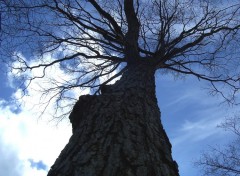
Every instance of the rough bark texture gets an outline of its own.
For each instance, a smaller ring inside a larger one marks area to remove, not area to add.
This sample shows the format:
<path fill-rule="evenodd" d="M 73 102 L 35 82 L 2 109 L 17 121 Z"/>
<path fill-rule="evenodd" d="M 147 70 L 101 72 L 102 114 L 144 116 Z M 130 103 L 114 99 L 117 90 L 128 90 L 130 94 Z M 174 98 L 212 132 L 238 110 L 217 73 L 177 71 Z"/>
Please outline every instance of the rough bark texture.
<path fill-rule="evenodd" d="M 126 72 L 119 81 L 112 85 L 105 88 L 101 95 L 96 96 L 88 95 L 81 96 L 75 106 L 70 116 L 70 118 L 73 128 L 73 134 L 68 143 L 61 153 L 49 172 L 47 176 L 179 176 L 176 162 L 171 158 L 171 145 L 167 136 L 161 124 L 160 118 L 160 114 L 155 93 L 154 70 L 147 68 L 133 67 Z"/>

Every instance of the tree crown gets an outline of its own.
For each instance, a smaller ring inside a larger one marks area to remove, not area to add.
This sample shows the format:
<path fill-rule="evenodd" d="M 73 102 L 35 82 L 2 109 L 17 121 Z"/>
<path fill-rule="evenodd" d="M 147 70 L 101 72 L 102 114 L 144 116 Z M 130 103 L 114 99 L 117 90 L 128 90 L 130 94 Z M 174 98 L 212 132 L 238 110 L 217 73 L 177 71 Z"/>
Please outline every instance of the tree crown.
<path fill-rule="evenodd" d="M 2 40 L 1 53 L 6 56 L 12 55 L 11 68 L 23 73 L 41 68 L 41 74 L 35 75 L 24 74 L 24 79 L 31 83 L 33 79 L 46 77 L 49 68 L 58 65 L 67 74 L 72 75 L 68 80 L 50 80 L 53 84 L 47 91 L 57 92 L 54 96 L 58 96 L 58 100 L 63 99 L 68 91 L 75 88 L 92 88 L 93 93 L 98 93 L 98 86 L 108 84 L 117 77 L 122 75 L 129 68 L 125 65 L 135 65 L 142 64 L 150 65 L 156 70 L 163 70 L 185 75 L 192 75 L 200 79 L 208 81 L 212 87 L 212 92 L 221 94 L 229 103 L 236 103 L 236 96 L 240 87 L 239 62 L 239 54 L 240 4 L 236 1 L 212 2 L 204 0 L 172 0 L 168 1 L 158 0 L 116 0 L 112 1 L 104 0 L 38 0 L 34 1 L 24 0 L 4 0 L 1 6 L 1 36 Z"/>

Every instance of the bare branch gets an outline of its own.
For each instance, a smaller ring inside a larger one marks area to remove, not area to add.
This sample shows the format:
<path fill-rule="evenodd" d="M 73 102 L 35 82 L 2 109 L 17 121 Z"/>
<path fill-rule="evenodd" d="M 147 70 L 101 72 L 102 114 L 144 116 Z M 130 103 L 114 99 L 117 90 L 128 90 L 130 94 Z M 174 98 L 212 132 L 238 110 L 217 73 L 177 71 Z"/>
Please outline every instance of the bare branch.
<path fill-rule="evenodd" d="M 58 67 L 70 77 L 62 82 L 58 84 L 60 97 L 65 97 L 67 90 L 91 88 L 93 94 L 98 92 L 100 84 L 108 84 L 128 65 L 136 66 L 143 63 L 148 66 L 178 74 L 195 76 L 197 79 L 209 82 L 211 94 L 220 94 L 229 104 L 238 104 L 238 96 L 240 88 L 240 50 L 239 46 L 240 36 L 240 4 L 231 2 L 224 4 L 207 1 L 188 0 L 184 1 L 174 0 L 170 1 L 148 0 L 129 0 L 103 1 L 95 0 L 83 1 L 71 0 L 67 1 L 57 0 L 39 0 L 33 1 L 21 0 L 1 2 L 1 7 L 0 11 L 2 16 L 1 37 L 2 41 L 0 51 L 3 61 L 9 65 L 11 69 L 23 74 L 26 81 L 23 85 L 28 85 L 38 79 L 45 79 L 48 75 L 48 68 Z M 37 76 L 28 73 L 41 69 L 41 74 Z M 45 90 L 56 92 L 57 88 Z"/>

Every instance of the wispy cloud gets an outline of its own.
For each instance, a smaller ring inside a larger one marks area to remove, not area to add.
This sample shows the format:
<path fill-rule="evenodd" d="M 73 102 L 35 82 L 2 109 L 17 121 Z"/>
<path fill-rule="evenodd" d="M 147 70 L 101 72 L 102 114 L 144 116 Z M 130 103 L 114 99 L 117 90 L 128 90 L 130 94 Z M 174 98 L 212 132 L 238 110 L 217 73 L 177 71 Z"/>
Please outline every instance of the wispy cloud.
<path fill-rule="evenodd" d="M 184 80 L 175 80 L 170 77 L 172 76 L 164 76 L 164 77 L 156 79 L 158 88 L 157 93 L 160 109 L 162 113 L 162 121 L 172 144 L 173 157 L 179 165 L 180 173 L 181 176 L 187 176 L 198 175 L 201 171 L 193 167 L 193 162 L 197 160 L 200 157 L 203 150 L 207 150 L 209 145 L 214 145 L 218 144 L 221 145 L 227 142 L 227 139 L 231 138 L 230 134 L 226 134 L 222 129 L 216 127 L 232 112 L 236 111 L 236 107 L 221 106 L 222 99 L 217 97 L 209 96 L 208 92 L 202 88 L 207 87 L 204 81 L 199 82 L 198 80 L 191 77 L 187 78 Z"/>
<path fill-rule="evenodd" d="M 187 142 L 188 143 L 192 143 L 201 141 L 206 139 L 207 138 L 220 133 L 221 135 L 222 131 L 223 130 L 218 129 L 217 126 L 222 120 L 221 118 L 217 119 L 202 119 L 198 121 L 190 121 L 188 120 L 184 122 L 182 126 L 178 131 L 176 137 L 172 139 L 173 146 L 174 145 L 180 145 Z"/>

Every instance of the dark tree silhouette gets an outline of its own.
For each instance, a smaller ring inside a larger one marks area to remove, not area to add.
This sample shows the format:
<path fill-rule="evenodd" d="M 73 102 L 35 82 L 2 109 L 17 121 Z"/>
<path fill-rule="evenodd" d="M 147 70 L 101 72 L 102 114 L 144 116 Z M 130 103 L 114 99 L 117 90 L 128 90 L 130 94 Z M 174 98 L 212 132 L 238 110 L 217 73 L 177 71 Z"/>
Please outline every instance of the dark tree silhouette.
<path fill-rule="evenodd" d="M 236 135 L 236 139 L 232 142 L 228 144 L 224 147 L 211 147 L 210 151 L 206 152 L 202 155 L 202 158 L 198 161 L 196 163 L 197 166 L 202 168 L 203 170 L 204 175 L 221 176 L 239 176 L 240 174 L 240 117 L 236 115 L 234 117 L 226 119 L 224 123 L 222 123 L 219 127 L 232 132 Z"/>
<path fill-rule="evenodd" d="M 59 175 L 140 175 L 177 176 L 178 172 L 177 164 L 173 160 L 171 156 L 171 145 L 161 124 L 159 111 L 155 93 L 155 82 L 154 75 L 157 70 L 184 75 L 192 75 L 199 79 L 210 82 L 212 94 L 221 94 L 228 103 L 237 103 L 236 95 L 239 91 L 239 50 L 240 6 L 238 2 L 232 1 L 222 3 L 203 0 L 172 0 L 168 1 L 154 0 L 39 0 L 32 1 L 25 0 L 4 0 L 1 7 L 2 15 L 2 45 L 1 50 L 3 61 L 14 64 L 9 66 L 16 72 L 25 73 L 21 78 L 25 80 L 24 89 L 35 79 L 40 79 L 51 73 L 51 66 L 58 65 L 67 74 L 72 75 L 71 79 L 51 79 L 52 87 L 44 90 L 42 95 L 47 95 L 46 107 L 50 101 L 56 100 L 56 109 L 63 109 L 67 105 L 61 102 L 72 98 L 69 90 L 91 88 L 92 94 L 81 96 L 74 107 L 69 119 L 73 126 L 73 135 L 68 144 L 62 152 L 50 171 L 48 176 Z M 42 74 L 30 76 L 29 71 L 42 68 Z M 11 61 L 4 59 L 8 54 L 12 56 Z"/>

